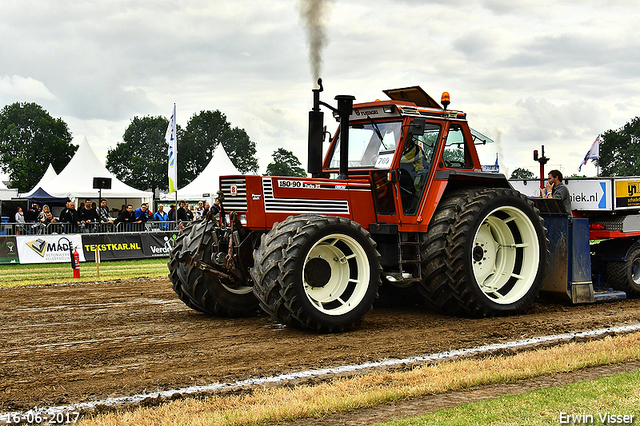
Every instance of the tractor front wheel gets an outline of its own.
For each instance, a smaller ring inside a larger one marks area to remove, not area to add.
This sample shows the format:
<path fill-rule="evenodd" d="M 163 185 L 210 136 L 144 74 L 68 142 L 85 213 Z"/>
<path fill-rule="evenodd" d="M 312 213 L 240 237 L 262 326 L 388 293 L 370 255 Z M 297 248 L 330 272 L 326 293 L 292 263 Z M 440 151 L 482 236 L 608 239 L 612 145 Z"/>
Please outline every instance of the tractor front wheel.
<path fill-rule="evenodd" d="M 213 232 L 215 232 L 213 222 L 202 221 L 183 229 L 176 239 L 168 262 L 169 274 L 173 289 L 182 301 L 188 306 L 198 311 L 216 316 L 229 317 L 242 317 L 254 315 L 258 312 L 258 302 L 252 292 L 252 287 L 244 283 L 237 283 L 229 279 L 225 279 L 206 269 L 202 269 L 189 262 L 189 258 L 203 262 L 207 267 L 212 267 Z"/>
<path fill-rule="evenodd" d="M 381 269 L 375 243 L 364 229 L 357 223 L 344 218 L 319 215 L 302 215 L 290 217 L 274 226 L 270 232 L 262 236 L 260 247 L 254 253 L 254 267 L 250 270 L 254 280 L 254 293 L 260 301 L 260 306 L 276 320 L 283 323 L 312 329 L 323 332 L 338 332 L 359 324 L 377 296 Z"/>

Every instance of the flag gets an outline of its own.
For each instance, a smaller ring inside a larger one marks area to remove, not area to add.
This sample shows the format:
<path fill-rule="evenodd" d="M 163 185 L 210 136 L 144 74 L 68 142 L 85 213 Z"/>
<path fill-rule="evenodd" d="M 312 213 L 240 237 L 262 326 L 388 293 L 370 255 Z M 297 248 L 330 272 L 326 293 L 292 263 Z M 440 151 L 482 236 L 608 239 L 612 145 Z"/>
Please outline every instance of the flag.
<path fill-rule="evenodd" d="M 579 173 L 581 171 L 581 167 L 587 163 L 589 159 L 598 159 L 599 157 L 599 150 L 600 136 L 598 136 L 593 143 L 585 157 L 584 157 L 583 161 L 578 168 Z"/>
<path fill-rule="evenodd" d="M 177 188 L 177 148 L 176 125 L 176 105 L 174 102 L 173 111 L 165 136 L 168 146 L 168 170 L 169 192 L 170 193 L 176 192 Z"/>

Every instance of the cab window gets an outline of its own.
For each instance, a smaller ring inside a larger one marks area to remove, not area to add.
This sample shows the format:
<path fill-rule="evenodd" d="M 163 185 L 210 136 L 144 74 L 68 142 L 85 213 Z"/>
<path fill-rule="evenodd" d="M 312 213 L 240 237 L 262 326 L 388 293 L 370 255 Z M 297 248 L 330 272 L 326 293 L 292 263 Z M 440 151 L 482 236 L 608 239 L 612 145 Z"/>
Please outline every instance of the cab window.
<path fill-rule="evenodd" d="M 451 124 L 449 130 L 443 155 L 443 160 L 445 167 L 452 168 L 472 168 L 472 163 L 462 128 L 459 124 Z"/>

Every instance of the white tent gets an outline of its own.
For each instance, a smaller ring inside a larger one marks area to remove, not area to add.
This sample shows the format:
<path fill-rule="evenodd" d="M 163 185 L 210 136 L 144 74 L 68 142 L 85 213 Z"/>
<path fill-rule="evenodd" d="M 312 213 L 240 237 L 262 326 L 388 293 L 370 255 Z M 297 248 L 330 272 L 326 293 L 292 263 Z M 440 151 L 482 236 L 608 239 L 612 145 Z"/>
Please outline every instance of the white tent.
<path fill-rule="evenodd" d="M 130 203 L 135 205 L 144 202 L 150 202 L 152 198 L 152 192 L 140 191 L 125 184 L 119 180 L 110 172 L 106 168 L 93 151 L 85 136 L 74 156 L 56 178 L 42 185 L 43 189 L 52 196 L 62 198 L 66 197 L 78 204 L 79 199 L 82 203 L 86 197 L 97 201 L 99 190 L 93 188 L 93 179 L 97 177 L 102 178 L 111 178 L 111 189 L 101 189 L 102 198 L 108 199 L 111 208 L 120 207 L 119 203 Z"/>
<path fill-rule="evenodd" d="M 177 191 L 177 198 L 179 200 L 206 200 L 210 202 L 217 196 L 220 176 L 231 175 L 238 175 L 243 174 L 238 171 L 229 158 L 221 143 L 215 149 L 212 159 L 199 176 L 190 183 Z M 167 201 L 176 200 L 176 193 L 162 194 L 161 199 Z"/>
<path fill-rule="evenodd" d="M 9 200 L 18 196 L 18 190 L 16 189 L 8 189 L 6 185 L 2 182 L 0 182 L 0 200 Z"/>
<path fill-rule="evenodd" d="M 32 190 L 26 193 L 20 195 L 21 198 L 28 198 L 40 188 L 57 177 L 58 176 L 53 167 L 51 163 L 49 163 L 48 167 L 42 178 L 40 180 L 32 189 Z"/>

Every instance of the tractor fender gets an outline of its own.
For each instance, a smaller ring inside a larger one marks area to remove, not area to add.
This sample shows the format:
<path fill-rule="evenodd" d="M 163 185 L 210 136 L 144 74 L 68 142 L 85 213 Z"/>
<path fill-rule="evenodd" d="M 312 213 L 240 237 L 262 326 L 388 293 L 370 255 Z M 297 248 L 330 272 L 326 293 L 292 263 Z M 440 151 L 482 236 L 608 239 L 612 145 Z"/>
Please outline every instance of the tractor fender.
<path fill-rule="evenodd" d="M 457 190 L 463 189 L 483 187 L 492 188 L 500 188 L 513 189 L 504 174 L 458 170 L 438 170 L 435 174 L 435 180 L 447 181 L 447 186 L 445 192 L 447 194 Z"/>

